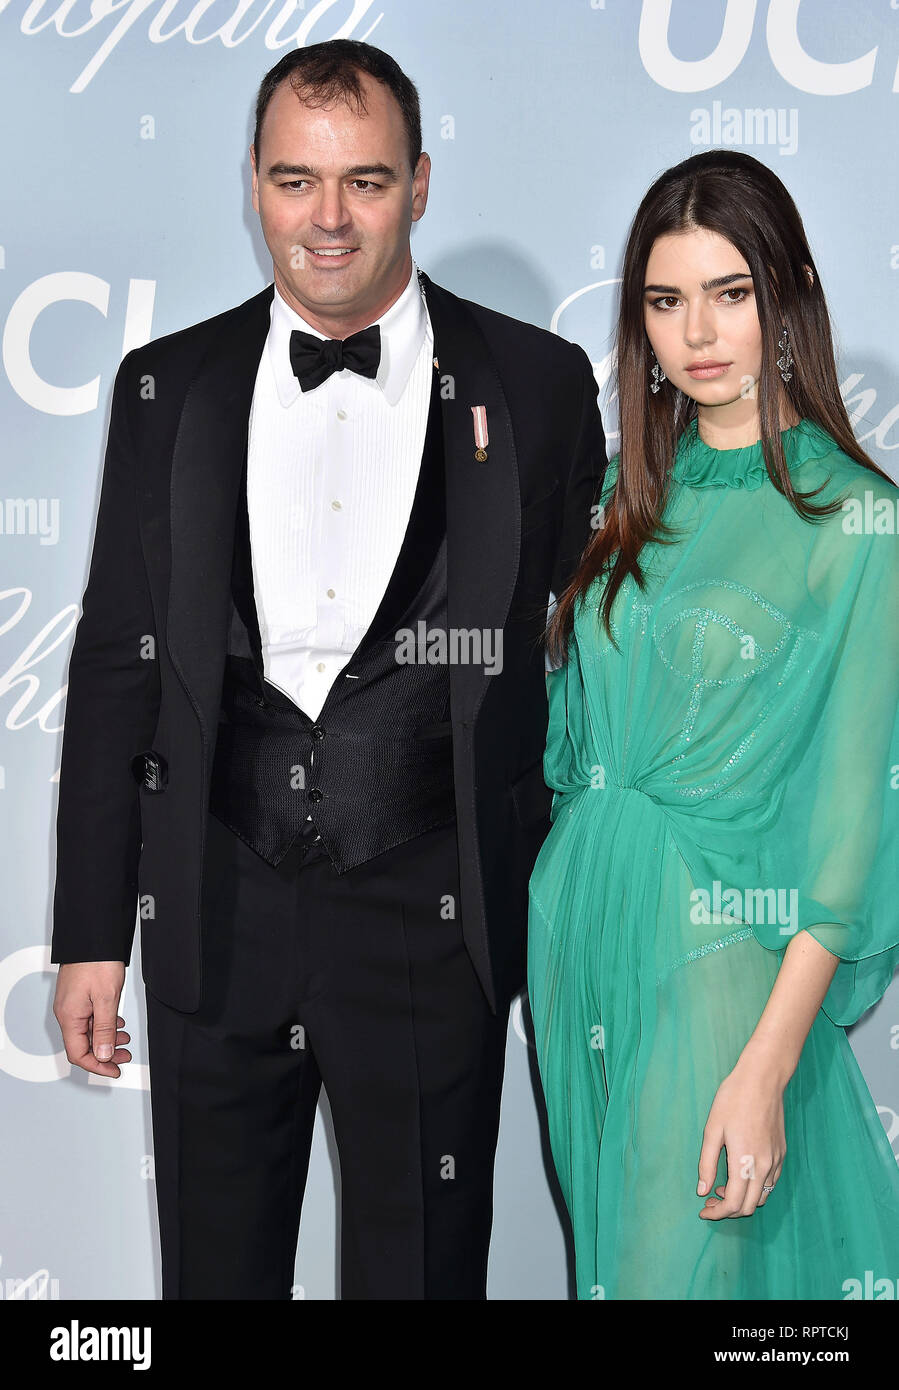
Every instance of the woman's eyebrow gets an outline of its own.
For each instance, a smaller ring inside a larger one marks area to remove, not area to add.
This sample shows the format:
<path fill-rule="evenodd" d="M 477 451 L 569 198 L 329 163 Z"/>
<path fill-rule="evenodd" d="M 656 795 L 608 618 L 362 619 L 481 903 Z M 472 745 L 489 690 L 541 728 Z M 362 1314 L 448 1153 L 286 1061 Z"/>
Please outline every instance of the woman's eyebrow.
<path fill-rule="evenodd" d="M 710 279 L 700 283 L 700 290 L 705 291 L 722 287 L 735 281 L 753 277 L 750 272 L 738 272 Z M 680 295 L 682 292 L 679 287 L 656 284 L 652 284 L 644 286 L 644 293 L 651 292 L 657 292 Z"/>

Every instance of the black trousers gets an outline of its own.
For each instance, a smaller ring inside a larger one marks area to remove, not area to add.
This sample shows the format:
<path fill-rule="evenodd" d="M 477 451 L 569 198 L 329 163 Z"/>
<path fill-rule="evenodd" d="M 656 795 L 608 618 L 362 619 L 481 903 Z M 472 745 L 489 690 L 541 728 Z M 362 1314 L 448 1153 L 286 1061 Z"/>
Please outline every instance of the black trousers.
<path fill-rule="evenodd" d="M 492 1015 L 462 941 L 456 825 L 434 829 L 340 876 L 318 845 L 306 857 L 298 846 L 274 869 L 210 813 L 204 879 L 204 995 L 197 1013 L 181 1013 L 147 993 L 149 1066 L 164 1299 L 285 1299 L 291 1296 L 298 1232 L 317 1102 L 322 1083 L 328 1095 L 338 1145 L 341 1179 L 340 1297 L 352 1299 L 484 1299 L 492 1208 L 493 1175 L 506 1037 L 506 1011 Z"/>

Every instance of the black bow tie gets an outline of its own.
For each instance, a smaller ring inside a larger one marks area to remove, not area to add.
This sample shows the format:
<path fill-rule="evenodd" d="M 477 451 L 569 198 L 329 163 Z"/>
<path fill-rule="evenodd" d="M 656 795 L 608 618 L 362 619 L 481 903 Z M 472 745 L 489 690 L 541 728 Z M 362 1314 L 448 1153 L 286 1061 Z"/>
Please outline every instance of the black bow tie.
<path fill-rule="evenodd" d="M 364 377 L 375 378 L 380 360 L 380 327 L 376 324 L 357 332 L 344 339 L 323 339 L 297 329 L 291 330 L 289 347 L 291 366 L 303 392 L 313 389 L 323 383 L 333 372 L 348 369 Z"/>

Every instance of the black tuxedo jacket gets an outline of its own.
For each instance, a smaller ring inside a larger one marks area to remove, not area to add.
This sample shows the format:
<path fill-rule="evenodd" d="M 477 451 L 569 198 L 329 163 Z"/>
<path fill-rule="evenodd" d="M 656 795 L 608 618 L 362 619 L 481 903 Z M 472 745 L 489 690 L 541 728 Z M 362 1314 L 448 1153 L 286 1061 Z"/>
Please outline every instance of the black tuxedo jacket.
<path fill-rule="evenodd" d="M 272 285 L 238 307 L 128 352 L 116 376 L 93 552 L 70 661 L 57 816 L 57 857 L 51 961 L 129 960 L 140 906 L 142 977 L 158 999 L 184 1011 L 197 1010 L 202 988 L 201 886 L 209 789 L 226 653 L 235 524 L 256 372 L 269 327 Z M 562 592 L 590 535 L 591 505 L 597 498 L 607 458 L 591 364 L 583 350 L 557 336 L 455 296 L 422 274 L 441 378 L 446 471 L 448 628 L 502 631 L 502 670 L 494 673 L 472 664 L 451 664 L 451 711 L 462 903 L 457 905 L 468 949 L 492 1008 L 503 1006 L 524 985 L 528 877 L 549 825 L 550 794 L 541 772 L 547 721 L 544 653 L 539 640 L 550 590 Z M 160 793 L 134 780 L 131 759 L 149 748 L 165 759 L 168 780 Z M 471 405 L 487 407 L 488 460 L 476 460 Z M 177 908 L 157 924 L 144 884 L 162 885 Z"/>

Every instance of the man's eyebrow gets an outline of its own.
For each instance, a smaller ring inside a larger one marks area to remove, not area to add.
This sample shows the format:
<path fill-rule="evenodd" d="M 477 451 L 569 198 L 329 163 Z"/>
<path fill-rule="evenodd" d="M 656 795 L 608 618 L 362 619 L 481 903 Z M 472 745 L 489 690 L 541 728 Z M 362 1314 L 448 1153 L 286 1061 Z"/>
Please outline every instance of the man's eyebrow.
<path fill-rule="evenodd" d="M 699 283 L 701 290 L 706 291 L 723 287 L 736 281 L 752 277 L 750 272 L 736 272 Z M 649 284 L 644 287 L 644 293 L 654 292 L 677 295 L 681 295 L 682 291 L 678 287 L 655 284 Z"/>
<path fill-rule="evenodd" d="M 342 177 L 355 178 L 366 178 L 375 174 L 385 181 L 393 183 L 398 181 L 399 176 L 396 170 L 383 163 L 352 166 L 343 171 Z M 320 177 L 320 171 L 311 166 L 277 162 L 267 169 L 268 178 L 283 177 Z"/>

